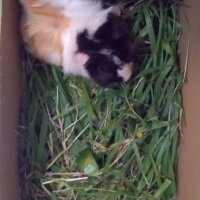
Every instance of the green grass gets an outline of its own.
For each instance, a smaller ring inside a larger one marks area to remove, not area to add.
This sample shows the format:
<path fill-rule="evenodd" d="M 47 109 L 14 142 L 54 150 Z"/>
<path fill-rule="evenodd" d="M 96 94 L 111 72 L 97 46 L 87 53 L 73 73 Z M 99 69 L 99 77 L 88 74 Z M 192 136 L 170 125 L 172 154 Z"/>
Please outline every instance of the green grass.
<path fill-rule="evenodd" d="M 180 36 L 180 26 L 178 22 L 178 11 L 181 1 L 176 0 L 165 3 L 160 1 L 120 1 L 126 14 L 131 21 L 133 26 L 132 31 L 139 41 L 144 41 L 145 52 L 143 61 L 138 74 L 128 82 L 117 89 L 106 90 L 83 78 L 66 76 L 58 68 L 47 66 L 28 56 L 24 61 L 23 68 L 23 102 L 21 111 L 19 132 L 20 136 L 19 156 L 20 164 L 20 178 L 22 189 L 22 200 L 60 200 L 64 199 L 79 200 L 95 199 L 104 200 L 169 200 L 176 196 L 176 179 L 177 151 L 179 140 L 179 129 L 182 110 L 181 105 L 182 99 L 180 91 L 183 83 L 183 75 L 179 73 L 177 53 L 177 43 Z"/>

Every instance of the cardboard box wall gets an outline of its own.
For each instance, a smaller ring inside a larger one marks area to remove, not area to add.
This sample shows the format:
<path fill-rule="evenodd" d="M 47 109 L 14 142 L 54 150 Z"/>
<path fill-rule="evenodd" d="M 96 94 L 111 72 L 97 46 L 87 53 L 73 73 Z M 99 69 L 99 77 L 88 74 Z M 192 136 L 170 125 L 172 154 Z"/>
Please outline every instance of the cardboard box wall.
<path fill-rule="evenodd" d="M 183 33 L 182 38 L 180 44 L 181 68 L 184 68 L 187 51 L 188 43 L 188 38 L 190 42 L 188 65 L 187 75 L 187 79 L 185 84 L 183 88 L 183 103 L 185 114 L 185 119 L 183 119 L 181 138 L 181 142 L 179 154 L 178 184 L 179 193 L 178 191 L 178 200 L 200 200 L 200 138 L 200 0 L 185 0 L 184 3 L 189 6 L 181 10 L 181 22 L 183 29 Z"/>
<path fill-rule="evenodd" d="M 18 0 L 0 0 L 0 200 L 16 200 L 20 199 L 17 178 L 18 165 L 17 164 L 17 145 L 18 137 L 16 132 L 18 119 L 20 100 L 20 59 L 19 50 L 20 42 L 18 30 L 19 9 Z M 200 13 L 200 0 L 186 0 L 185 3 L 190 6 L 181 10 L 181 21 L 183 29 L 183 33 L 180 45 L 181 67 L 184 69 L 187 52 L 188 42 L 188 38 L 190 38 L 190 44 L 188 66 L 187 81 L 183 89 L 183 101 L 185 113 L 185 119 L 182 126 L 181 141 L 179 152 L 178 183 L 178 200 L 200 200 L 200 193 L 199 189 L 200 183 Z M 189 27 L 188 28 L 187 19 L 189 23 Z"/>
<path fill-rule="evenodd" d="M 0 24 L 0 89 L 0 200 L 15 200 L 19 199 L 19 190 L 17 182 L 17 142 L 18 140 L 16 131 L 17 127 L 19 108 L 20 84 L 20 67 L 19 48 L 18 19 L 18 7 L 17 0 L 0 0 Z"/>

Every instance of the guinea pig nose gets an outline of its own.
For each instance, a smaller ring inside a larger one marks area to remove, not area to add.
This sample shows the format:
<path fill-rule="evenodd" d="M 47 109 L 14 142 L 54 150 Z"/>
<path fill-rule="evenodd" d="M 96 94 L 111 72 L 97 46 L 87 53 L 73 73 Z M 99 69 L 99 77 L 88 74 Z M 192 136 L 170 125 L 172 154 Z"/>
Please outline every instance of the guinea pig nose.
<path fill-rule="evenodd" d="M 129 63 L 127 63 L 123 64 L 123 68 L 118 70 L 118 75 L 123 78 L 123 80 L 124 82 L 129 80 L 132 74 L 133 70 L 133 63 L 131 62 Z"/>
<path fill-rule="evenodd" d="M 129 69 L 132 70 L 133 70 L 133 62 L 128 62 L 130 63 L 126 64 Z"/>

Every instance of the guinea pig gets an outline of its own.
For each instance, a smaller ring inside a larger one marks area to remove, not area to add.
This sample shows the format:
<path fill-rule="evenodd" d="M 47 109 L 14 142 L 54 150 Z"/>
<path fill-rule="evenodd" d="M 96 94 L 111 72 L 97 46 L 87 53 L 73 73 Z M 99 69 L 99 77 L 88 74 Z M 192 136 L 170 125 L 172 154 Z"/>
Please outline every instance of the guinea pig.
<path fill-rule="evenodd" d="M 38 58 L 50 64 L 62 66 L 64 73 L 84 76 L 85 77 L 91 79 L 103 87 L 107 87 L 113 84 L 125 82 L 131 77 L 133 69 L 132 48 L 132 42 L 129 29 L 126 23 L 119 15 L 119 10 L 112 6 L 107 8 L 103 8 L 101 1 L 87 0 L 20 0 L 23 7 L 23 14 L 21 20 L 21 31 L 25 45 L 28 51 Z"/>

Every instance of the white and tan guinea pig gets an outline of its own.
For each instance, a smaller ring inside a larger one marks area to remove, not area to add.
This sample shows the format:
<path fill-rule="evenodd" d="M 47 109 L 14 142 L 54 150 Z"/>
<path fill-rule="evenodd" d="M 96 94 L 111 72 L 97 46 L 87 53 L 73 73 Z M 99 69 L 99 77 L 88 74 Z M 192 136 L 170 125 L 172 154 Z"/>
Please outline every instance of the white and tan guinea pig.
<path fill-rule="evenodd" d="M 104 9 L 102 5 L 101 1 L 89 0 L 20 0 L 23 7 L 23 14 L 21 20 L 21 32 L 28 51 L 38 58 L 50 64 L 62 66 L 64 73 L 69 73 L 86 77 L 93 80 L 100 85 L 104 87 L 107 87 L 113 84 L 121 83 L 129 79 L 132 73 L 133 64 L 132 55 L 132 40 L 130 35 L 130 31 L 126 23 L 119 15 L 119 10 L 115 7 L 112 6 Z"/>

